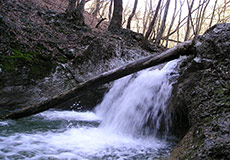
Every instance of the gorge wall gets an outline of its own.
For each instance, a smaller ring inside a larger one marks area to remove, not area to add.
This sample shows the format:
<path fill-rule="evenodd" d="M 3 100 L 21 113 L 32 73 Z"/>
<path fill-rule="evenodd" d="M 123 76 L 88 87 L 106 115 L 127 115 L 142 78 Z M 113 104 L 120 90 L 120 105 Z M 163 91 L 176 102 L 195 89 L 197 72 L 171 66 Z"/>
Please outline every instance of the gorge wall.
<path fill-rule="evenodd" d="M 207 159 L 230 159 L 230 53 L 230 24 L 218 24 L 207 30 L 205 34 L 195 38 L 195 56 L 188 57 L 187 61 L 182 65 L 178 81 L 174 86 L 172 101 L 170 106 L 174 113 L 173 125 L 174 133 L 181 136 L 185 135 L 178 145 L 173 151 L 169 159 L 194 159 L 198 160 Z"/>

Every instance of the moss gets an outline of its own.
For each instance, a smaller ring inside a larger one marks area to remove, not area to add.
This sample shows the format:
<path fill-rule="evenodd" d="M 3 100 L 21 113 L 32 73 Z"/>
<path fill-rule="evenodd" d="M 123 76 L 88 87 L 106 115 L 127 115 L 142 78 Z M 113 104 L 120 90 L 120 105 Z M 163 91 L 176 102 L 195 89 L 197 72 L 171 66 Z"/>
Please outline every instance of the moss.
<path fill-rule="evenodd" d="M 200 140 L 199 138 L 196 144 L 196 147 L 199 148 L 203 146 L 204 142 L 204 138 L 201 138 Z"/>
<path fill-rule="evenodd" d="M 0 67 L 2 70 L 2 72 L 16 73 L 23 74 L 28 74 L 28 77 L 31 79 L 37 79 L 42 78 L 49 75 L 51 71 L 55 68 L 56 64 L 51 61 L 51 58 L 53 58 L 49 55 L 41 54 L 37 52 L 30 51 L 26 51 L 22 49 L 18 49 L 14 48 L 11 54 L 6 56 L 0 56 Z M 40 48 L 41 50 L 43 49 L 41 48 Z"/>
<path fill-rule="evenodd" d="M 0 64 L 3 71 L 4 73 L 4 71 L 9 72 L 15 71 L 18 67 L 22 65 L 27 65 L 25 64 L 33 62 L 33 58 L 35 54 L 36 53 L 30 52 L 32 53 L 27 52 L 23 52 L 19 50 L 15 49 L 12 49 L 12 54 L 7 56 L 0 56 L 0 62 L 1 62 Z"/>
<path fill-rule="evenodd" d="M 55 56 L 57 60 L 58 61 L 62 63 L 67 63 L 68 62 L 68 58 L 60 54 Z"/>
<path fill-rule="evenodd" d="M 47 76 L 52 72 L 53 72 L 56 67 L 57 64 L 56 63 L 52 61 L 52 56 L 48 54 L 47 55 L 45 54 L 37 54 L 35 58 L 34 56 L 34 60 L 29 67 L 29 77 L 37 79 L 38 78 L 42 78 Z"/>
<path fill-rule="evenodd" d="M 207 124 L 205 123 L 210 123 L 212 121 L 212 117 L 210 115 L 209 117 L 203 118 L 201 121 L 201 122 Z"/>

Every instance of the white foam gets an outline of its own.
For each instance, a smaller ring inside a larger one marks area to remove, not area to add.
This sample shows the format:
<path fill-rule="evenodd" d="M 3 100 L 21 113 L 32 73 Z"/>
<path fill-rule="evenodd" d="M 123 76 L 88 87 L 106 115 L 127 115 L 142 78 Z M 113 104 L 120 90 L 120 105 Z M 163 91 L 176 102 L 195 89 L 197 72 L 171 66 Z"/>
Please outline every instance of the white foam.
<path fill-rule="evenodd" d="M 0 126 L 5 126 L 9 124 L 9 122 L 7 121 L 2 121 L 4 122 L 0 122 Z"/>
<path fill-rule="evenodd" d="M 114 134 L 103 129 L 99 128 L 86 128 L 71 128 L 64 132 L 60 133 L 54 133 L 50 132 L 33 134 L 16 134 L 12 136 L 6 138 L 0 137 L 1 142 L 0 145 L 0 155 L 4 154 L 5 158 L 11 155 L 21 155 L 23 151 L 37 154 L 35 155 L 37 156 L 30 158 L 39 159 L 38 156 L 43 158 L 45 157 L 63 159 L 69 159 L 74 158 L 83 159 L 89 157 L 102 157 L 106 155 L 123 156 L 121 155 L 132 156 L 134 153 L 137 154 L 149 149 L 155 151 L 160 148 L 165 147 L 165 143 L 155 139 L 156 138 L 145 138 L 147 139 L 139 138 L 135 138 L 126 135 Z M 7 153 L 2 152 L 3 149 L 11 152 L 5 152 Z"/>
<path fill-rule="evenodd" d="M 35 116 L 39 116 L 42 117 L 46 119 L 53 120 L 68 120 L 85 121 L 99 121 L 101 120 L 100 117 L 95 114 L 96 113 L 90 112 L 83 112 L 67 111 L 48 111 L 41 113 Z"/>

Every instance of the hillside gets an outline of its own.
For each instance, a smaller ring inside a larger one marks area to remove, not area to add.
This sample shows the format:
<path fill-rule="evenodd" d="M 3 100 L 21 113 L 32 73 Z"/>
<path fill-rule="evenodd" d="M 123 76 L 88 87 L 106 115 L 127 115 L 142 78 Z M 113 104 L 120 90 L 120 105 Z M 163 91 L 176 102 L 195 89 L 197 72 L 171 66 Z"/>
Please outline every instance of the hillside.
<path fill-rule="evenodd" d="M 128 30 L 123 30 L 117 34 L 112 34 L 106 30 L 107 25 L 104 21 L 97 29 L 95 26 L 99 20 L 86 12 L 84 13 L 86 26 L 78 26 L 70 19 L 66 18 L 64 12 L 67 4 L 63 1 L 29 0 L 10 0 L 1 3 L 0 18 L 0 66 L 1 70 L 0 85 L 0 96 L 1 94 L 0 106 L 4 110 L 11 110 L 32 104 L 35 104 L 40 102 L 74 87 L 80 82 L 87 80 L 106 71 L 110 70 L 127 63 L 162 50 L 162 48 L 145 41 L 142 35 Z M 91 108 L 96 102 L 92 100 Z"/>

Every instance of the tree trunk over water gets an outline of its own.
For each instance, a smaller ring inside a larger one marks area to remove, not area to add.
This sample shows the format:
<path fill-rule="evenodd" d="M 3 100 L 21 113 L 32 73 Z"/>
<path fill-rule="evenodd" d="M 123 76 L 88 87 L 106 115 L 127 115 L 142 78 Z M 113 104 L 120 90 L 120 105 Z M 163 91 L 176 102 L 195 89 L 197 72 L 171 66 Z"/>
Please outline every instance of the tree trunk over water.
<path fill-rule="evenodd" d="M 185 42 L 180 44 L 161 53 L 156 55 L 152 55 L 148 57 L 135 61 L 129 64 L 108 72 L 102 74 L 88 81 L 81 83 L 76 87 L 66 92 L 56 96 L 43 102 L 42 103 L 26 107 L 22 109 L 18 110 L 15 111 L 6 115 L 1 116 L 0 119 L 17 119 L 35 114 L 42 112 L 51 108 L 55 108 L 56 106 L 66 102 L 78 96 L 82 95 L 88 91 L 103 84 L 110 82 L 128 75 L 147 68 L 166 62 L 177 58 L 182 55 L 186 55 L 190 53 L 189 51 L 193 46 L 192 41 L 187 41 Z"/>

